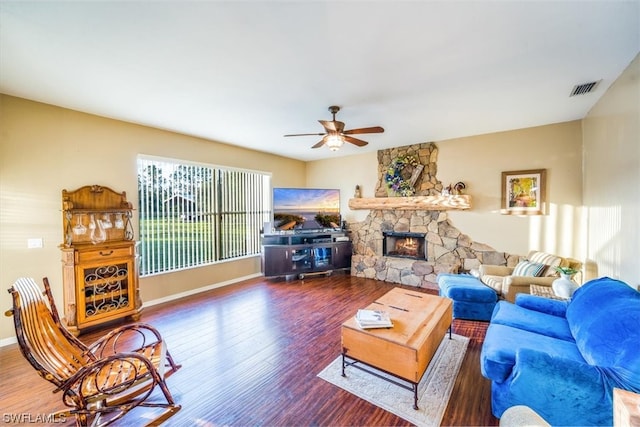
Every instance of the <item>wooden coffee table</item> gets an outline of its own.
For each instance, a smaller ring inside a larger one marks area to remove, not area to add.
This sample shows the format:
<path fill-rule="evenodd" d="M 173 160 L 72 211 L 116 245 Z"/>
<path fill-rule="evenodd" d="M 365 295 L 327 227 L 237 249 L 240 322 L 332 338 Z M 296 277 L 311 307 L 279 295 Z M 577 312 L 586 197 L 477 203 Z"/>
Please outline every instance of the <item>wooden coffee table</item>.
<path fill-rule="evenodd" d="M 394 327 L 386 329 L 360 329 L 353 316 L 341 326 L 342 344 L 342 375 L 346 376 L 345 367 L 352 366 L 392 382 L 396 385 L 414 391 L 414 409 L 418 409 L 418 385 L 448 329 L 451 339 L 452 301 L 449 299 L 400 288 L 395 288 L 365 308 L 375 310 L 389 311 Z M 409 385 L 388 379 L 361 365 L 369 366 L 409 383 Z"/>

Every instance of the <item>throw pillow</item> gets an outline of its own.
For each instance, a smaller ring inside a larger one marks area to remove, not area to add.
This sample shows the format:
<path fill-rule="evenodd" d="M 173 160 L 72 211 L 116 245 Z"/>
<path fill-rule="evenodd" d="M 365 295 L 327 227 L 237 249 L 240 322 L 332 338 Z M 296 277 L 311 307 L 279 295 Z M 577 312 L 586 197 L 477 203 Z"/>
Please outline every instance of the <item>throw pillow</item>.
<path fill-rule="evenodd" d="M 528 256 L 528 260 L 531 262 L 544 264 L 548 267 L 546 271 L 545 276 L 557 276 L 555 268 L 561 265 L 563 261 L 561 257 L 543 252 L 536 251 L 532 251 Z"/>
<path fill-rule="evenodd" d="M 535 263 L 528 261 L 520 261 L 516 266 L 513 271 L 512 275 L 516 276 L 520 276 L 541 277 L 547 265 L 539 263 Z"/>

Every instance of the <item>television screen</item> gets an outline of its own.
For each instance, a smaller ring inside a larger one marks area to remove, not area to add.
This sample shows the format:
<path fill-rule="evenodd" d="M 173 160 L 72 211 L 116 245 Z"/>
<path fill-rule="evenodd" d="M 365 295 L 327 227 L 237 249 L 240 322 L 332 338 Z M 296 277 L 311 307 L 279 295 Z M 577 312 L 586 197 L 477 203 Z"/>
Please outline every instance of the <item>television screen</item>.
<path fill-rule="evenodd" d="M 308 230 L 332 228 L 340 228 L 340 191 L 336 189 L 278 188 L 274 188 L 273 195 L 274 227 L 278 230 Z"/>

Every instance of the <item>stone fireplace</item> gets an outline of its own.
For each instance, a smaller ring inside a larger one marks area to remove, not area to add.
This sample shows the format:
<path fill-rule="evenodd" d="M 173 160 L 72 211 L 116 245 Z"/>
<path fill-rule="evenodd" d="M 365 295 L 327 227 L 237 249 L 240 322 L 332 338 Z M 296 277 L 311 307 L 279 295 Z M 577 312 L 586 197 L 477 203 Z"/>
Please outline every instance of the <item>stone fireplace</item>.
<path fill-rule="evenodd" d="M 470 197 L 465 195 L 450 195 L 436 177 L 438 149 L 433 142 L 378 151 L 378 182 L 374 198 L 356 198 L 349 201 L 350 209 L 366 209 L 370 211 L 366 219 L 361 222 L 348 224 L 354 248 L 350 275 L 375 279 L 407 285 L 437 289 L 437 274 L 442 273 L 452 273 L 467 272 L 477 268 L 482 263 L 501 265 L 515 265 L 519 257 L 496 251 L 487 245 L 473 241 L 469 236 L 463 233 L 450 222 L 446 211 L 470 209 Z M 393 159 L 408 155 L 418 158 L 421 167 L 420 176 L 415 181 L 415 195 L 408 197 L 388 197 L 385 176 Z M 407 238 L 420 237 L 422 243 L 399 241 L 400 236 Z"/>
<path fill-rule="evenodd" d="M 406 258 L 418 260 L 426 260 L 426 233 L 395 232 L 389 231 L 385 231 L 383 234 L 383 246 L 382 255 L 388 257 L 393 257 Z"/>

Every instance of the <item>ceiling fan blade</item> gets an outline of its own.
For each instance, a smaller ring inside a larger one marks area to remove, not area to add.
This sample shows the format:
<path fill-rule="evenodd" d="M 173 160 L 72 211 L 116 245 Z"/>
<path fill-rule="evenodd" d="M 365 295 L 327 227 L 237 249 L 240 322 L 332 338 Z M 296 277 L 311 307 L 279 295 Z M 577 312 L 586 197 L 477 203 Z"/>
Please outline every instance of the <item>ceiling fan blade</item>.
<path fill-rule="evenodd" d="M 318 148 L 324 145 L 328 137 L 328 135 L 326 135 L 322 138 L 323 139 L 311 147 L 313 149 Z"/>
<path fill-rule="evenodd" d="M 352 137 L 347 135 L 343 135 L 344 140 L 357 146 L 362 147 L 367 145 L 369 143 L 368 142 Z"/>
<path fill-rule="evenodd" d="M 326 133 L 305 133 L 303 134 L 290 134 L 284 135 L 284 137 L 288 137 L 303 136 L 319 136 L 326 135 Z"/>
<path fill-rule="evenodd" d="M 319 121 L 322 125 L 328 132 L 332 131 L 340 133 L 343 131 L 345 125 L 343 122 L 337 121 L 333 121 L 319 120 Z"/>
<path fill-rule="evenodd" d="M 353 129 L 342 132 L 345 135 L 355 134 L 376 133 L 383 133 L 384 131 L 383 127 L 376 126 L 372 127 Z"/>

